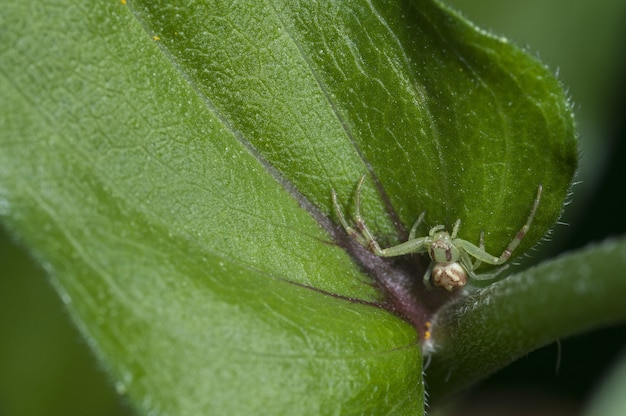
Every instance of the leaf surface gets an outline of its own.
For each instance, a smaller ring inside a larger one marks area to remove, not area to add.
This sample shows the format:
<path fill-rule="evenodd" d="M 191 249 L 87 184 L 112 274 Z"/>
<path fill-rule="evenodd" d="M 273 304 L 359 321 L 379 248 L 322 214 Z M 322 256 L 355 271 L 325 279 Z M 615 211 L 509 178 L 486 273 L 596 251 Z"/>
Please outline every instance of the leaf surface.
<path fill-rule="evenodd" d="M 461 235 L 473 241 L 484 228 L 488 250 L 501 250 L 524 222 L 538 183 L 544 183 L 544 199 L 524 249 L 543 235 L 559 213 L 577 161 L 571 114 L 559 84 L 540 64 L 501 39 L 489 37 L 439 5 L 429 2 L 223 2 L 105 1 L 84 2 L 61 0 L 54 3 L 6 2 L 0 33 L 0 82 L 4 115 L 0 120 L 0 212 L 6 224 L 45 266 L 81 330 L 116 378 L 119 392 L 127 393 L 143 412 L 244 414 L 263 408 L 270 414 L 420 414 L 423 407 L 419 337 L 413 326 L 379 306 L 391 305 L 376 283 L 333 241 L 343 234 L 335 225 L 329 190 L 335 188 L 348 209 L 355 184 L 362 172 L 370 173 L 364 192 L 364 212 L 382 243 L 401 241 L 420 211 L 428 211 L 428 225 L 464 220 Z"/>

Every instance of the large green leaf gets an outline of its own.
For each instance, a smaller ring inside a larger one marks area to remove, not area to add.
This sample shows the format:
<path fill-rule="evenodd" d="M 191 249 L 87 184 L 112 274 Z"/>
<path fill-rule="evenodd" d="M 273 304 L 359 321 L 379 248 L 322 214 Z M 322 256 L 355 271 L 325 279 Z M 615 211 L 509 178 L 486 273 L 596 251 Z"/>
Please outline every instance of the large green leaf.
<path fill-rule="evenodd" d="M 250 414 L 262 409 L 268 414 L 420 414 L 424 404 L 418 331 L 387 308 L 417 325 L 431 312 L 411 292 L 415 277 L 387 269 L 375 258 L 366 269 L 370 275 L 386 270 L 385 278 L 367 276 L 333 240 L 347 242 L 332 222 L 331 188 L 335 188 L 346 204 L 362 171 L 371 174 L 364 191 L 364 212 L 383 243 L 401 240 L 419 212 L 426 210 L 429 225 L 463 219 L 462 237 L 473 240 L 485 229 L 487 250 L 502 251 L 526 217 L 539 182 L 545 191 L 534 225 L 520 252 L 541 237 L 558 216 L 575 167 L 576 153 L 571 115 L 560 85 L 540 64 L 501 39 L 492 38 L 431 1 L 379 2 L 238 2 L 92 1 L 60 0 L 54 3 L 4 1 L 0 27 L 0 86 L 3 92 L 0 125 L 0 210 L 6 224 L 47 268 L 80 328 L 117 381 L 117 385 L 144 413 L 197 414 Z"/>

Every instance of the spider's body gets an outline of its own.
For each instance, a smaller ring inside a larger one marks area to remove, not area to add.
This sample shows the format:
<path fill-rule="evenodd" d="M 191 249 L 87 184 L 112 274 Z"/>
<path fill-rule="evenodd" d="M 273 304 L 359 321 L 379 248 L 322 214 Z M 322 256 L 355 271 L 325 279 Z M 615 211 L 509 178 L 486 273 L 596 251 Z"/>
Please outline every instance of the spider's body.
<path fill-rule="evenodd" d="M 424 243 L 425 247 L 429 245 L 428 252 L 431 259 L 431 264 L 424 277 L 424 282 L 429 282 L 432 275 L 434 285 L 443 287 L 450 292 L 455 288 L 464 286 L 467 282 L 468 272 L 465 270 L 472 270 L 473 265 L 471 263 L 464 265 L 460 262 L 466 260 L 462 257 L 461 252 L 457 247 L 458 242 L 454 233 L 455 229 L 452 236 L 447 231 L 438 231 L 438 226 L 430 230 L 429 236 Z"/>
<path fill-rule="evenodd" d="M 348 223 L 338 202 L 336 194 L 333 189 L 332 196 L 338 218 L 347 232 L 359 242 L 370 249 L 375 254 L 382 257 L 390 257 L 413 253 L 421 253 L 428 252 L 431 262 L 423 278 L 425 283 L 428 287 L 432 276 L 433 285 L 442 287 L 449 291 L 462 287 L 467 283 L 468 276 L 477 280 L 487 280 L 495 277 L 497 273 L 478 275 L 474 272 L 482 262 L 494 265 L 501 265 L 506 262 L 529 230 L 541 197 L 542 188 L 540 184 L 530 213 L 525 224 L 498 258 L 484 251 L 483 233 L 481 231 L 479 247 L 457 236 L 461 220 L 456 220 L 451 234 L 446 231 L 444 225 L 438 225 L 430 229 L 428 236 L 415 238 L 415 234 L 424 217 L 422 213 L 411 230 L 408 241 L 392 247 L 382 249 L 367 226 L 360 213 L 360 192 L 365 176 L 364 174 L 358 183 L 355 200 L 355 223 L 358 231 Z"/>

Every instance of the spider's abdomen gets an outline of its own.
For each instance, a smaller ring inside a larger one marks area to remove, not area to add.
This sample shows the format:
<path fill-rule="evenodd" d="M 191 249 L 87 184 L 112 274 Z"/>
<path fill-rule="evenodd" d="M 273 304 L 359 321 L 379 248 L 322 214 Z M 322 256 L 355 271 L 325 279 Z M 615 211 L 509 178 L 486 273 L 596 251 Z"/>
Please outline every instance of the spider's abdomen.
<path fill-rule="evenodd" d="M 468 276 L 466 271 L 460 263 L 456 262 L 452 262 L 450 263 L 436 263 L 433 268 L 432 273 L 433 284 L 436 286 L 442 287 L 449 291 L 453 291 L 455 289 L 463 287 L 467 282 L 467 278 Z"/>

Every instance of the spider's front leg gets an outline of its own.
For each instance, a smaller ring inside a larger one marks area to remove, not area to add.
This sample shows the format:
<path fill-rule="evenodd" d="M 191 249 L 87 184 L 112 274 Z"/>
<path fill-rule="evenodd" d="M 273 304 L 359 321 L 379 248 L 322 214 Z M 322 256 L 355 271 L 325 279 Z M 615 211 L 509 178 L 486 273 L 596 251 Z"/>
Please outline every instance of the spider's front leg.
<path fill-rule="evenodd" d="M 518 232 L 514 238 L 510 243 L 507 248 L 503 251 L 496 264 L 502 264 L 508 260 L 511 257 L 512 253 L 518 246 L 529 230 L 536 213 L 541 198 L 542 192 L 542 184 L 539 184 L 536 197 L 526 222 Z"/>
<path fill-rule="evenodd" d="M 518 232 L 513 239 L 501 254 L 500 257 L 493 256 L 484 250 L 483 236 L 481 232 L 481 245 L 478 247 L 467 241 L 459 239 L 455 240 L 460 247 L 469 255 L 476 259 L 474 269 L 482 262 L 494 265 L 501 265 L 511 258 L 512 253 L 519 245 L 529 230 L 537 210 L 541 197 L 542 191 L 542 187 L 541 183 L 538 187 L 537 194 L 526 222 Z"/>
<path fill-rule="evenodd" d="M 361 214 L 360 210 L 361 200 L 361 190 L 366 176 L 367 175 L 363 174 L 360 179 L 357 185 L 355 197 L 355 222 L 357 227 L 360 231 L 361 235 L 366 243 L 361 243 L 364 245 L 371 251 L 375 254 L 379 256 L 384 256 L 384 252 L 374 237 Z"/>
<path fill-rule="evenodd" d="M 336 192 L 332 189 L 332 199 L 339 220 L 342 225 L 348 234 L 354 238 L 362 245 L 366 247 L 376 255 L 382 257 L 389 257 L 398 256 L 411 253 L 423 252 L 427 251 L 432 238 L 429 237 L 413 238 L 417 228 L 423 219 L 424 213 L 421 214 L 411 231 L 409 240 L 398 245 L 384 249 L 382 249 L 367 225 L 361 214 L 360 208 L 361 200 L 361 190 L 365 177 L 365 173 L 360 179 L 357 185 L 355 197 L 355 215 L 354 220 L 356 229 L 347 221 L 339 203 Z"/>
<path fill-rule="evenodd" d="M 335 207 L 336 214 L 341 224 L 349 236 L 353 238 L 358 241 L 361 245 L 368 246 L 367 240 L 353 227 L 349 224 L 338 201 L 337 195 L 334 189 L 333 189 L 331 194 L 334 207 Z"/>
<path fill-rule="evenodd" d="M 355 217 L 354 219 L 357 230 L 348 222 L 338 201 L 337 195 L 334 189 L 331 191 L 332 199 L 338 219 L 348 234 L 355 239 L 361 244 L 377 255 L 384 256 L 383 252 L 367 225 L 360 212 L 361 190 L 366 175 L 363 173 L 357 185 L 355 199 Z"/>

